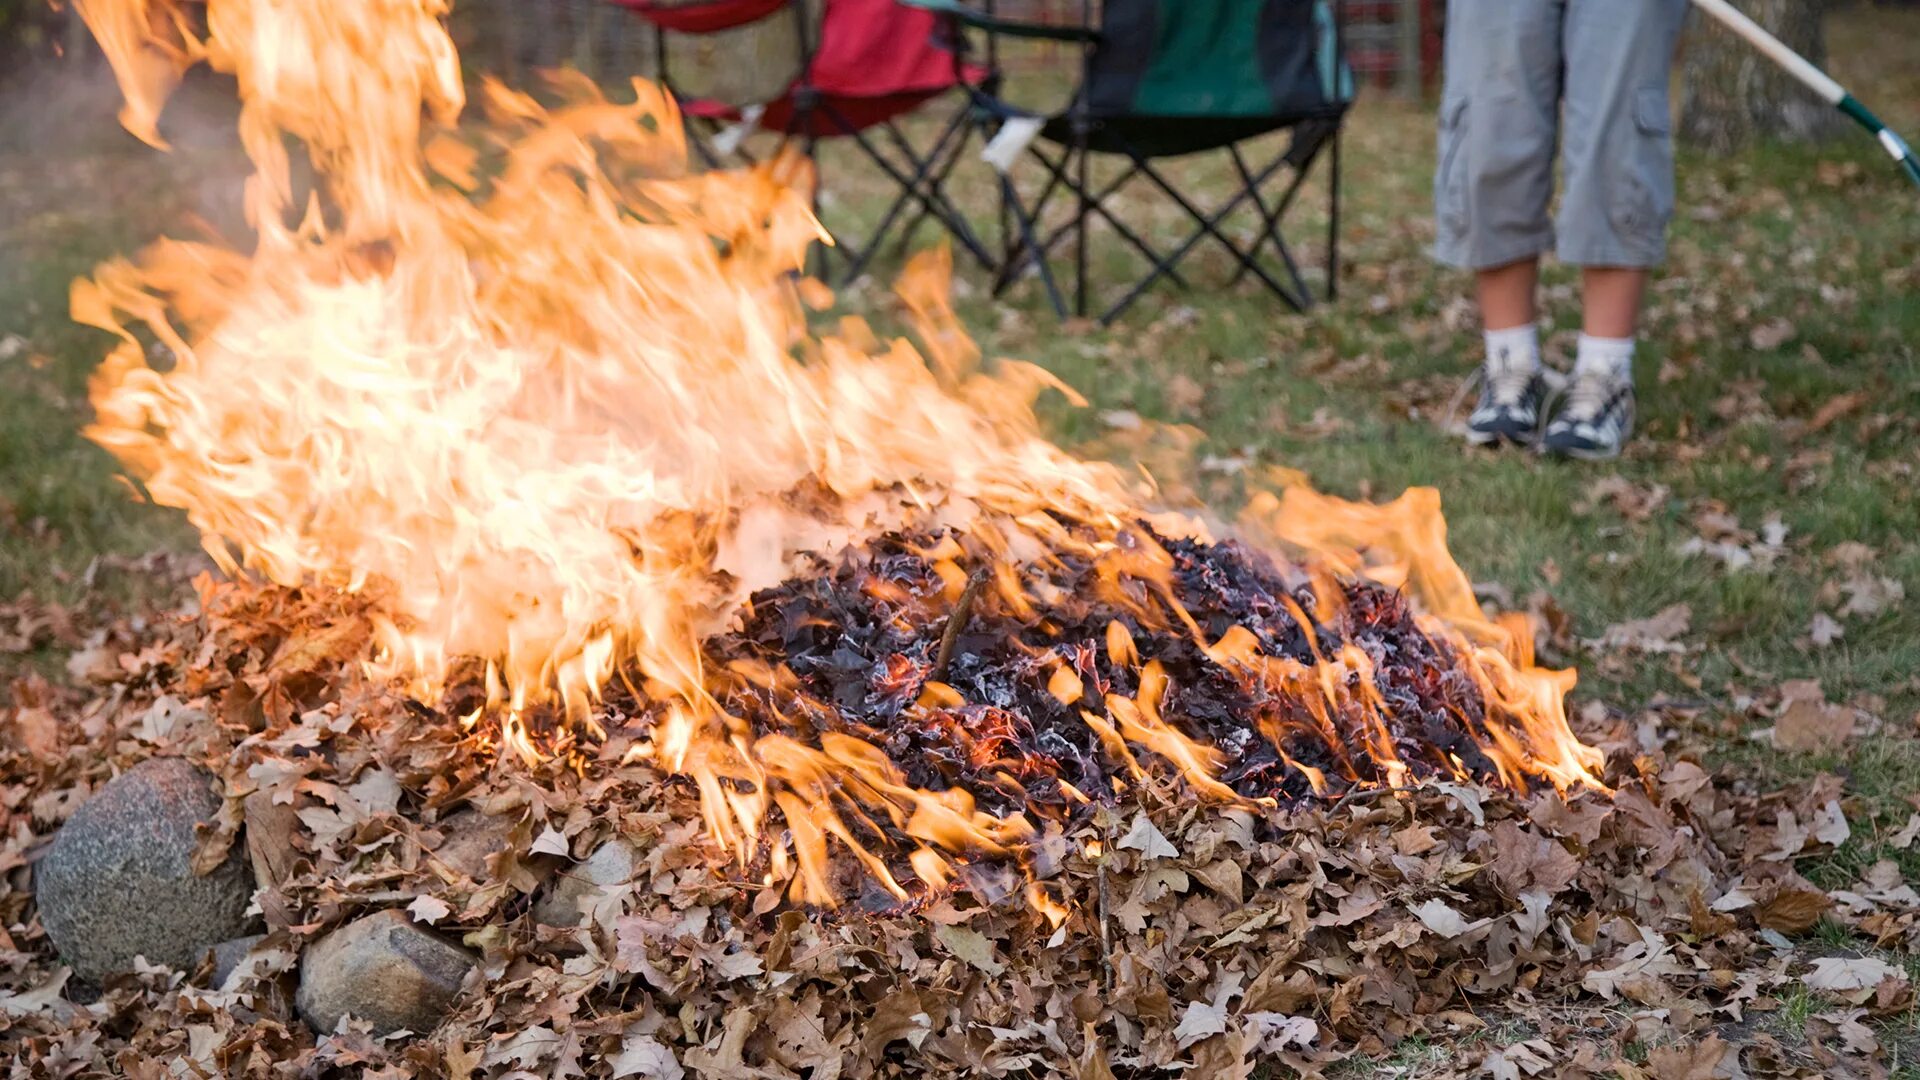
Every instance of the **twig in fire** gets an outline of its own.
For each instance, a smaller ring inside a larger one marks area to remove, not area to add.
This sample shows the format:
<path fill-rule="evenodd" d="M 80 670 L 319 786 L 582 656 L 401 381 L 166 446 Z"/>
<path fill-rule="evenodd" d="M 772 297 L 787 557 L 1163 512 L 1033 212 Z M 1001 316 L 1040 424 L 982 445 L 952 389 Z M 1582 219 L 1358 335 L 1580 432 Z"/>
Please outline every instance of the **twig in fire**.
<path fill-rule="evenodd" d="M 941 636 L 935 662 L 929 677 L 932 681 L 944 681 L 957 644 L 970 619 L 975 599 L 987 581 L 987 572 L 981 571 L 971 578 L 960 596 Z"/>

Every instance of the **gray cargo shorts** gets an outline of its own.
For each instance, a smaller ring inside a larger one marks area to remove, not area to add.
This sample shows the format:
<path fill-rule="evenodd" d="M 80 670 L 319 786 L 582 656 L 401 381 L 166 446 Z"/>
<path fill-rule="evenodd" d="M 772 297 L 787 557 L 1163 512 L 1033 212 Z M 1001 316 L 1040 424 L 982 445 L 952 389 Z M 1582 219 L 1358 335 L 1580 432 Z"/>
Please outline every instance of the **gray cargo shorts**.
<path fill-rule="evenodd" d="M 1674 207 L 1674 176 L 1669 89 L 1671 65 L 1688 0 L 1449 0 L 1446 20 L 1445 69 L 1436 178 L 1437 258 L 1448 265 L 1481 271 L 1555 250 L 1561 261 L 1582 266 L 1649 267 L 1664 259 L 1666 227 Z M 1564 188 L 1557 223 L 1549 219 L 1556 140 L 1563 160 Z"/>

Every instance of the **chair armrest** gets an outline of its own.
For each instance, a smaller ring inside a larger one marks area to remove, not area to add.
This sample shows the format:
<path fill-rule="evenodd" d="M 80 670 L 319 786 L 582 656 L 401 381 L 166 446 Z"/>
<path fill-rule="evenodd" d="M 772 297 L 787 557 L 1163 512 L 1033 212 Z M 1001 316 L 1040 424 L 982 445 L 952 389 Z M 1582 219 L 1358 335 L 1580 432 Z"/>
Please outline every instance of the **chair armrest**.
<path fill-rule="evenodd" d="M 964 25 L 990 33 L 1016 37 L 1084 43 L 1097 42 L 1100 38 L 1099 32 L 1089 27 L 1049 25 L 990 15 L 970 6 L 961 0 L 895 0 L 902 5 L 927 11 L 954 19 Z"/>

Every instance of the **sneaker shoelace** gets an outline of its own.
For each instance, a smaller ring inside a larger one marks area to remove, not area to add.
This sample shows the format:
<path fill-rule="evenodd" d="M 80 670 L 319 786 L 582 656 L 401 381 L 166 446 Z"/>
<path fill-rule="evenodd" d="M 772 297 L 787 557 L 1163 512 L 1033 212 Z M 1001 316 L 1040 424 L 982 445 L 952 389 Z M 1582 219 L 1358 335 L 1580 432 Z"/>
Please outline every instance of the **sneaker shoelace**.
<path fill-rule="evenodd" d="M 1591 421 L 1600 417 L 1618 390 L 1618 381 L 1610 373 L 1589 370 L 1576 372 L 1567 393 L 1564 418 L 1575 421 Z"/>
<path fill-rule="evenodd" d="M 1534 369 L 1504 356 L 1489 357 L 1487 364 L 1487 384 L 1491 402 L 1497 406 L 1509 408 L 1519 406 L 1526 397 L 1535 374 Z"/>

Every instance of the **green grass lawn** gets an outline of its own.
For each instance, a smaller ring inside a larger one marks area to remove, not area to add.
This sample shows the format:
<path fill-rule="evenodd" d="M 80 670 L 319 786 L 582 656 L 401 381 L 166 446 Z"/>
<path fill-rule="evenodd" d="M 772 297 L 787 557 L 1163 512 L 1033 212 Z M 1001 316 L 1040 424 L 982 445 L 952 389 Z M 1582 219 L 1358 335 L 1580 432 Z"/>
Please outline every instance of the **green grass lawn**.
<path fill-rule="evenodd" d="M 1820 148 L 1761 148 L 1724 160 L 1684 154 L 1671 260 L 1655 283 L 1639 361 L 1641 433 L 1620 462 L 1596 466 L 1467 449 L 1441 427 L 1450 398 L 1479 355 L 1465 278 L 1429 264 L 1432 111 L 1372 99 L 1357 109 L 1347 141 L 1347 265 L 1338 302 L 1294 316 L 1248 283 L 1228 286 L 1230 263 L 1212 251 L 1187 264 L 1193 290 L 1159 289 L 1113 329 L 1057 322 L 1031 279 L 1004 306 L 986 300 L 980 273 L 961 273 L 961 310 L 991 353 L 1037 360 L 1089 395 L 1092 409 L 1049 408 L 1062 440 L 1079 444 L 1108 434 L 1101 415 L 1120 409 L 1204 431 L 1201 455 L 1299 469 L 1325 490 L 1352 497 L 1390 497 L 1413 484 L 1442 490 L 1457 558 L 1495 604 L 1565 613 L 1546 658 L 1582 669 L 1577 705 L 1594 726 L 1630 724 L 1732 773 L 1775 784 L 1830 771 L 1846 778 L 1855 837 L 1827 862 L 1801 866 L 1821 886 L 1840 887 L 1881 856 L 1920 874 L 1920 853 L 1886 846 L 1920 795 L 1920 606 L 1920 529 L 1920 197 L 1870 141 L 1852 136 Z M 177 514 L 136 504 L 105 453 L 83 440 L 86 376 L 109 342 L 65 318 L 70 279 L 161 232 L 213 228 L 234 195 L 232 149 L 209 131 L 163 158 L 112 127 L 112 101 L 95 86 L 0 121 L 0 600 L 28 592 L 47 602 L 134 606 L 153 586 L 125 560 L 153 550 L 192 551 L 195 539 Z M 1854 8 L 1833 19 L 1834 71 L 1908 133 L 1920 128 L 1920 73 L 1910 61 L 1920 17 Z M 1808 678 L 1873 719 L 1841 752 L 1777 753 L 1749 737 L 1768 724 L 1782 682 Z M 1689 609 L 1677 651 L 1645 654 L 1582 644 L 1682 603 Z M 1579 323 L 1573 274 L 1552 266 L 1546 285 L 1548 355 L 1564 367 Z M 1158 243 L 1179 235 L 1182 219 L 1137 191 L 1119 204 Z M 1301 256 L 1318 258 L 1325 190 L 1311 187 L 1300 203 Z M 0 658 L 0 676 L 58 669 L 65 653 L 51 647 Z M 870 206 L 877 187 L 853 174 L 828 209 Z M 1200 494 L 1225 506 L 1238 494 L 1234 477 L 1201 470 Z M 1175 171 L 1217 195 L 1227 166 L 1195 161 Z M 959 174 L 973 205 L 987 206 L 983 171 L 970 161 Z M 1114 283 L 1128 261 L 1108 242 L 1094 260 Z M 851 307 L 885 310 L 881 285 L 852 290 Z M 850 176 L 830 157 L 827 176 Z"/>

